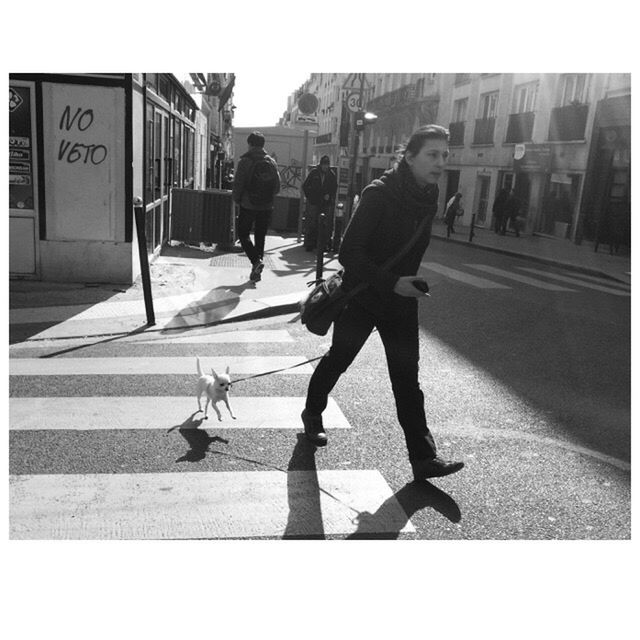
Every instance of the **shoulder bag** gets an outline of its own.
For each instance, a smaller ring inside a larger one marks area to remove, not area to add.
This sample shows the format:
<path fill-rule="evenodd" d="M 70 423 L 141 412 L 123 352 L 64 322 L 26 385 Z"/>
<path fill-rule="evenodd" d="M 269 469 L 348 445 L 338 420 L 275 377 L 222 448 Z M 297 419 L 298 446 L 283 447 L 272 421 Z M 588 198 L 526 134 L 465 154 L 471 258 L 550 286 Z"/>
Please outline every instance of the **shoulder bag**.
<path fill-rule="evenodd" d="M 370 285 L 363 282 L 346 293 L 342 287 L 342 270 L 324 279 L 308 283 L 316 286 L 301 303 L 300 320 L 311 333 L 322 336 L 326 335 L 332 323 L 337 319 L 349 300 L 366 289 Z M 382 264 L 380 268 L 388 268 L 393 266 L 403 258 L 413 246 L 421 235 L 430 217 L 426 215 L 410 240 L 397 254 Z"/>

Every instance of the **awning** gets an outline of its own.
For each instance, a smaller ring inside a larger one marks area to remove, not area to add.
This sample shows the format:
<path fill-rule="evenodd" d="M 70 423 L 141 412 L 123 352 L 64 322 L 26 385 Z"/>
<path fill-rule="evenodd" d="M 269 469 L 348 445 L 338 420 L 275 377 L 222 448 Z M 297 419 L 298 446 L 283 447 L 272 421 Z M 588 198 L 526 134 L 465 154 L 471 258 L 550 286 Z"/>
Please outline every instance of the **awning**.
<path fill-rule="evenodd" d="M 235 74 L 231 73 L 231 78 L 228 85 L 224 88 L 219 98 L 219 102 L 218 111 L 220 112 L 224 107 L 226 103 L 229 99 L 233 90 L 235 82 Z"/>

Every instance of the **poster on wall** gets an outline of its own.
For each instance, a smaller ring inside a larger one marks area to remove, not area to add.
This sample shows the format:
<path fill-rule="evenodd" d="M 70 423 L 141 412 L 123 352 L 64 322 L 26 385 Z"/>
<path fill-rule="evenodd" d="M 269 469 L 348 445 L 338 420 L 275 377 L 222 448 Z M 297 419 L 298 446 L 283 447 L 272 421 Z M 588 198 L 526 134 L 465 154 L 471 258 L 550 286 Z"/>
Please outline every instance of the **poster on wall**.
<path fill-rule="evenodd" d="M 124 96 L 121 89 L 109 87 L 54 84 L 43 83 L 44 123 L 44 156 L 48 239 L 116 241 L 123 238 L 124 168 Z"/>
<path fill-rule="evenodd" d="M 10 86 L 9 93 L 9 187 L 10 209 L 27 210 L 33 210 L 34 206 L 33 163 L 32 148 L 31 111 L 30 91 L 28 87 Z"/>

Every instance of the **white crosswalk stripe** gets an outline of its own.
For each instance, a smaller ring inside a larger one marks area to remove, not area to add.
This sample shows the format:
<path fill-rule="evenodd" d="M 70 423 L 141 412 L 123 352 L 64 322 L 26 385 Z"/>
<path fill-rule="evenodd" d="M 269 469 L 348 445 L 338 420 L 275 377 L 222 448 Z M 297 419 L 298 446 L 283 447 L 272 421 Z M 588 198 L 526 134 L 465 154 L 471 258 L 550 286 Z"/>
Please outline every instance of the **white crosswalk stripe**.
<path fill-rule="evenodd" d="M 156 357 L 66 358 L 11 358 L 9 367 L 10 375 L 115 375 L 138 374 L 150 375 L 177 374 L 196 374 L 196 357 Z M 203 371 L 208 372 L 212 366 L 220 374 L 230 365 L 232 375 L 243 374 L 260 373 L 297 365 L 305 362 L 308 358 L 293 356 L 269 356 L 263 357 L 250 356 L 201 357 Z M 298 375 L 309 374 L 314 371 L 309 363 L 283 371 L 281 375 Z"/>
<path fill-rule="evenodd" d="M 138 465 L 138 458 L 124 454 L 120 443 L 112 451 L 108 444 L 139 436 L 124 432 L 138 429 L 163 433 L 163 447 L 174 447 L 172 437 L 206 435 L 230 429 L 247 433 L 270 429 L 303 431 L 300 415 L 305 403 L 304 396 L 268 397 L 251 395 L 251 379 L 232 387 L 230 402 L 236 418 L 232 419 L 223 403 L 219 404 L 222 421 L 210 407 L 207 422 L 196 408 L 196 357 L 100 357 L 10 358 L 10 376 L 61 376 L 58 383 L 73 389 L 78 376 L 139 374 L 151 377 L 185 373 L 193 377 L 193 396 L 96 396 L 10 397 L 9 422 L 13 443 L 29 443 L 30 452 L 43 441 L 48 450 L 39 464 L 36 456 L 21 473 L 10 475 L 10 538 L 17 539 L 222 539 L 345 536 L 392 536 L 416 531 L 383 476 L 377 470 L 301 469 L 270 468 L 269 456 L 260 457 L 258 469 L 246 470 L 251 461 L 245 452 L 237 458 L 242 470 L 198 470 L 198 465 L 167 472 L 128 472 L 127 465 Z M 131 336 L 122 343 L 168 344 L 265 345 L 283 343 L 288 350 L 293 339 L 287 330 L 208 332 Z M 309 375 L 314 371 L 306 356 L 226 356 L 200 356 L 203 370 L 231 368 L 232 379 L 306 363 L 283 371 L 282 375 Z M 99 446 L 95 456 L 84 460 L 85 473 L 50 473 L 56 463 L 48 454 L 53 438 L 68 438 L 67 432 L 81 434 L 86 446 Z M 328 430 L 352 428 L 336 401 L 331 397 L 322 418 Z M 50 341 L 22 346 L 49 348 L 71 346 L 70 341 Z M 212 461 L 205 448 L 198 459 Z"/>
<path fill-rule="evenodd" d="M 421 263 L 421 266 L 428 270 L 438 273 L 447 277 L 481 289 L 510 289 L 511 287 L 461 271 L 454 269 L 438 263 L 425 261 Z"/>
<path fill-rule="evenodd" d="M 614 288 L 583 281 L 577 278 L 558 274 L 533 268 L 520 267 L 520 269 L 531 273 L 570 284 L 579 286 L 598 291 L 600 291 L 623 297 L 630 297 L 630 292 Z"/>
<path fill-rule="evenodd" d="M 503 269 L 481 264 L 466 264 L 466 266 L 494 275 L 526 284 L 532 286 L 550 291 L 565 292 L 571 292 L 575 289 L 570 289 L 518 274 Z"/>
<path fill-rule="evenodd" d="M 24 475 L 10 477 L 10 538 L 15 539 L 187 539 L 269 537 L 411 532 L 415 530 L 379 472 L 370 470 L 356 471 L 322 470 L 316 471 L 198 472 L 177 473 Z"/>
<path fill-rule="evenodd" d="M 59 397 L 9 398 L 10 428 L 15 431 L 38 430 L 88 430 L 167 429 L 182 425 L 186 428 L 193 427 L 193 420 L 202 420 L 204 413 L 193 414 L 198 409 L 195 391 L 193 396 L 175 397 L 142 396 L 114 397 Z M 300 414 L 304 408 L 304 397 L 246 397 L 231 395 L 230 403 L 236 419 L 232 419 L 223 403 L 217 405 L 223 418 L 220 422 L 210 405 L 208 412 L 208 421 L 201 424 L 202 428 L 249 429 L 276 428 L 301 430 Z M 324 424 L 331 429 L 349 429 L 350 425 L 334 400 L 330 398 L 327 408 L 323 414 Z M 204 395 L 200 403 L 204 409 L 205 400 Z"/>

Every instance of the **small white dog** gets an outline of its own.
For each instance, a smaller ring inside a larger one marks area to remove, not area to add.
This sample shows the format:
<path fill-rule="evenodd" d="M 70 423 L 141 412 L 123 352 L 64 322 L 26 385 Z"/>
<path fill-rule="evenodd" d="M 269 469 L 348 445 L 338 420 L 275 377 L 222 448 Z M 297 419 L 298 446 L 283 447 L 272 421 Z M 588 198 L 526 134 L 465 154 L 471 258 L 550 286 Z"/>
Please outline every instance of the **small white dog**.
<path fill-rule="evenodd" d="M 218 375 L 212 368 L 212 376 L 203 374 L 199 358 L 197 358 L 197 370 L 199 377 L 197 385 L 197 389 L 198 411 L 202 411 L 201 404 L 201 397 L 204 392 L 206 395 L 206 401 L 204 413 L 204 419 L 207 419 L 207 410 L 210 401 L 217 414 L 219 422 L 223 419 L 217 405 L 220 400 L 224 402 L 232 418 L 237 419 L 231 408 L 228 395 L 231 384 L 231 380 L 229 374 L 229 367 L 226 368 L 225 374 Z"/>

